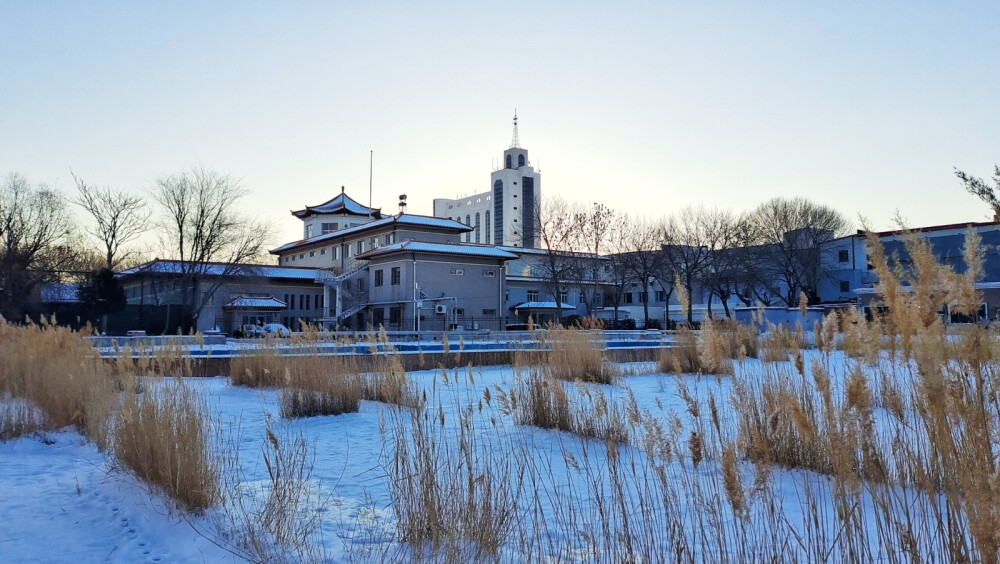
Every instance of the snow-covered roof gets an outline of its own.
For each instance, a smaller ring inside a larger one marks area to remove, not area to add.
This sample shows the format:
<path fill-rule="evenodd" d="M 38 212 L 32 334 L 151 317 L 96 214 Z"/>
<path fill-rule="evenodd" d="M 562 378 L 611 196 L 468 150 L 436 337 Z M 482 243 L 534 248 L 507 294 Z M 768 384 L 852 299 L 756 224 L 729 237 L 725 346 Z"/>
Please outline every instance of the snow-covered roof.
<path fill-rule="evenodd" d="M 429 227 L 457 232 L 467 232 L 474 229 L 459 222 L 450 219 L 406 214 L 401 214 L 387 217 L 360 225 L 285 244 L 269 251 L 272 255 L 293 249 L 326 241 L 347 237 L 371 230 L 378 229 L 393 225 Z"/>
<path fill-rule="evenodd" d="M 270 266 L 264 265 L 241 264 L 233 265 L 222 263 L 196 263 L 193 268 L 194 273 L 204 276 L 235 276 L 258 277 L 305 280 L 315 281 L 316 276 L 316 268 Z M 152 274 L 175 275 L 184 273 L 188 263 L 174 260 L 154 259 L 156 260 L 119 272 L 116 276 L 123 277 L 139 274 Z"/>
<path fill-rule="evenodd" d="M 498 248 L 520 255 L 548 255 L 550 251 L 543 249 L 508 246 L 498 246 Z M 556 250 L 552 253 L 561 256 L 567 256 L 585 258 L 592 258 L 602 260 L 609 260 L 605 257 L 591 253 L 583 252 L 561 251 Z"/>
<path fill-rule="evenodd" d="M 380 209 L 370 208 L 359 203 L 346 195 L 342 188 L 342 192 L 334 198 L 322 204 L 315 206 L 307 206 L 301 210 L 290 212 L 296 217 L 303 219 L 311 215 L 320 214 L 341 214 L 363 216 L 371 216 L 377 219 L 382 217 Z"/>
<path fill-rule="evenodd" d="M 241 297 L 235 298 L 223 306 L 224 309 L 235 310 L 266 310 L 270 309 L 281 310 L 285 309 L 287 306 L 286 302 L 277 299 L 271 296 L 264 297 Z"/>
<path fill-rule="evenodd" d="M 540 302 L 532 301 L 530 302 L 525 302 L 511 307 L 510 309 L 542 310 L 543 309 L 560 309 L 554 301 Z M 575 306 L 563 303 L 561 309 L 565 310 L 576 310 Z"/>
<path fill-rule="evenodd" d="M 496 258 L 501 258 L 506 260 L 518 258 L 513 254 L 496 247 L 481 245 L 434 243 L 415 241 L 406 241 L 399 243 L 383 246 L 361 254 L 359 258 L 366 259 L 397 252 L 424 252 L 457 255 Z"/>

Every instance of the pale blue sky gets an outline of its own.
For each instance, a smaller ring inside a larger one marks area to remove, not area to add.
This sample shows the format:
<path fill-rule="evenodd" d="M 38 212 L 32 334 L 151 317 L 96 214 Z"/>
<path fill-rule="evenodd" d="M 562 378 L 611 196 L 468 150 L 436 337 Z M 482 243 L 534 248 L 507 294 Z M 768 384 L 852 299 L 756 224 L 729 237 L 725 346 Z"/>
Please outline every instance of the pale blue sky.
<path fill-rule="evenodd" d="M 357 200 L 367 202 L 369 150 L 374 150 L 374 204 L 394 212 L 397 194 L 408 193 L 411 213 L 431 213 L 431 199 L 488 190 L 491 166 L 510 142 L 513 107 L 519 112 L 521 144 L 541 171 L 543 192 L 585 202 L 599 201 L 621 211 L 654 217 L 691 203 L 745 210 L 773 196 L 805 196 L 887 228 L 896 208 L 915 226 L 987 219 L 987 208 L 963 192 L 951 168 L 989 177 L 1000 153 L 1000 2 L 626 2 L 363 3 L 303 2 L 0 2 L 0 174 L 15 171 L 72 193 L 70 169 L 89 182 L 145 191 L 155 178 L 200 164 L 243 177 L 249 212 L 272 220 L 280 231 L 275 244 L 301 236 L 301 225 L 287 211 L 328 200 L 344 185 Z"/>

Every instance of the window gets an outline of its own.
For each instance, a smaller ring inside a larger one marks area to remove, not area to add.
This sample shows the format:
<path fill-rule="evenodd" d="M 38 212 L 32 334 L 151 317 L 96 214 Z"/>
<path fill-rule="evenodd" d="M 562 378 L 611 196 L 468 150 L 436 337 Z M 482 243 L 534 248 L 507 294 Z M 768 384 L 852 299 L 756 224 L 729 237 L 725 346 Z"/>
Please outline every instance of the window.
<path fill-rule="evenodd" d="M 324 248 L 320 250 L 320 254 L 323 255 L 325 255 L 328 249 Z"/>
<path fill-rule="evenodd" d="M 356 254 L 360 254 L 364 252 L 364 248 L 365 244 L 363 240 L 357 242 L 357 247 Z"/>
<path fill-rule="evenodd" d="M 304 309 L 309 311 L 310 307 L 311 295 L 304 295 L 305 301 L 305 305 Z"/>
<path fill-rule="evenodd" d="M 496 276 L 496 272 L 494 270 L 484 269 L 482 273 L 484 277 L 494 278 Z"/>
<path fill-rule="evenodd" d="M 666 292 L 662 290 L 657 290 L 655 296 L 656 301 L 658 302 L 662 302 L 666 301 Z"/>
<path fill-rule="evenodd" d="M 497 309 L 483 309 L 482 311 L 482 315 L 487 316 L 495 316 L 496 314 Z"/>
<path fill-rule="evenodd" d="M 356 285 L 358 291 L 364 291 L 365 289 L 365 281 L 363 278 L 359 278 Z"/>
<path fill-rule="evenodd" d="M 639 303 L 646 303 L 648 298 L 648 292 L 644 291 L 643 292 L 639 292 Z"/>
<path fill-rule="evenodd" d="M 305 227 L 305 238 L 307 239 L 312 237 L 314 233 L 314 225 L 312 224 L 307 224 Z"/>
<path fill-rule="evenodd" d="M 568 303 L 568 292 L 564 290 L 559 292 L 559 302 L 563 304 Z"/>
<path fill-rule="evenodd" d="M 335 260 L 339 260 L 340 258 L 340 247 L 335 245 L 332 249 L 333 259 Z"/>
<path fill-rule="evenodd" d="M 391 285 L 400 285 L 401 271 L 400 267 L 391 267 Z"/>
<path fill-rule="evenodd" d="M 315 305 L 316 309 L 322 309 L 324 306 L 324 299 L 323 294 L 318 294 L 315 298 Z"/>
<path fill-rule="evenodd" d="M 840 291 L 843 292 L 850 292 L 850 282 L 848 281 L 840 281 Z"/>
<path fill-rule="evenodd" d="M 379 247 L 379 241 L 378 237 L 373 237 L 371 240 L 370 247 L 371 249 L 375 249 Z"/>
<path fill-rule="evenodd" d="M 383 270 L 380 269 L 375 271 L 374 276 L 374 286 L 379 287 L 383 285 Z"/>
<path fill-rule="evenodd" d="M 525 157 L 522 153 L 518 157 L 518 166 L 521 167 L 525 166 Z"/>
<path fill-rule="evenodd" d="M 510 169 L 511 167 L 512 169 L 512 157 L 511 155 L 507 155 L 506 158 L 506 168 Z"/>
<path fill-rule="evenodd" d="M 300 310 L 305 309 L 305 295 L 299 295 L 299 308 Z"/>
<path fill-rule="evenodd" d="M 845 263 L 849 261 L 849 252 L 847 249 L 843 249 L 838 251 L 838 261 L 842 263 Z"/>
<path fill-rule="evenodd" d="M 373 327 L 377 328 L 384 325 L 384 308 L 374 308 L 372 311 L 372 323 Z"/>
<path fill-rule="evenodd" d="M 300 253 L 299 258 L 300 259 L 304 259 L 305 257 L 304 253 Z"/>
<path fill-rule="evenodd" d="M 449 273 L 450 275 L 463 276 L 464 276 L 464 269 L 462 268 L 450 268 Z"/>
<path fill-rule="evenodd" d="M 391 328 L 399 329 L 401 327 L 402 319 L 402 307 L 396 306 L 389 309 L 390 315 L 390 319 L 389 324 Z"/>
<path fill-rule="evenodd" d="M 315 251 L 310 251 L 310 257 L 314 257 L 315 255 Z"/>
<path fill-rule="evenodd" d="M 294 305 L 294 302 L 290 298 L 290 294 L 284 294 L 284 301 L 288 310 L 293 309 Z"/>
<path fill-rule="evenodd" d="M 475 217 L 475 243 L 480 243 L 480 235 L 481 231 L 480 226 L 480 212 L 476 212 Z"/>
<path fill-rule="evenodd" d="M 491 232 L 490 215 L 490 211 L 485 211 L 485 243 L 490 245 L 491 239 Z"/>
<path fill-rule="evenodd" d="M 458 316 L 463 316 L 465 315 L 465 311 L 464 308 L 455 308 L 455 314 Z"/>
<path fill-rule="evenodd" d="M 389 234 L 385 235 L 384 239 L 385 243 L 385 245 L 390 245 L 395 243 L 395 236 L 394 232 Z"/>
<path fill-rule="evenodd" d="M 338 227 L 338 223 L 321 223 L 321 230 L 322 234 L 330 233 L 336 231 Z"/>
<path fill-rule="evenodd" d="M 633 303 L 633 294 L 630 292 L 628 292 L 623 294 L 624 299 L 624 303 L 629 304 Z"/>
<path fill-rule="evenodd" d="M 527 301 L 532 302 L 537 302 L 539 299 L 539 292 L 536 290 L 531 290 L 527 291 Z"/>

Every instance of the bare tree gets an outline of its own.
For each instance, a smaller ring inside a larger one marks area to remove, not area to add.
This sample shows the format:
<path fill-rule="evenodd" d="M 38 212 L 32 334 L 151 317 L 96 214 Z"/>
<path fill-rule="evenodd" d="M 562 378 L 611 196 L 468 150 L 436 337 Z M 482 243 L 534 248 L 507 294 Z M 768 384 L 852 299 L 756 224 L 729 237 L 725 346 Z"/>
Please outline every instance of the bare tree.
<path fill-rule="evenodd" d="M 727 318 L 731 317 L 728 301 L 735 296 L 746 305 L 752 305 L 753 292 L 758 284 L 754 234 L 751 225 L 745 216 L 738 216 L 727 210 L 715 212 L 714 217 L 705 228 L 717 231 L 707 238 L 715 247 L 712 252 L 701 280 L 711 296 L 717 296 L 722 304 Z M 711 297 L 707 305 L 711 309 Z"/>
<path fill-rule="evenodd" d="M 649 326 L 649 293 L 650 283 L 655 280 L 659 280 L 663 275 L 665 258 L 661 250 L 662 246 L 666 240 L 667 229 L 665 222 L 642 219 L 635 219 L 632 223 L 632 227 L 628 232 L 626 243 L 628 250 L 627 254 L 629 267 L 632 273 L 631 280 L 641 288 L 638 297 L 643 306 L 644 324 Z"/>
<path fill-rule="evenodd" d="M 152 195 L 162 210 L 161 223 L 164 245 L 180 265 L 175 277 L 179 284 L 183 313 L 189 324 L 196 328 L 198 316 L 229 276 L 254 270 L 244 263 L 260 260 L 271 231 L 267 225 L 242 215 L 240 204 L 245 192 L 239 181 L 229 175 L 199 167 L 188 172 L 158 179 Z"/>
<path fill-rule="evenodd" d="M 533 217 L 537 228 L 534 238 L 537 248 L 544 252 L 539 262 L 532 265 L 533 274 L 542 278 L 556 305 L 559 317 L 561 317 L 563 301 L 562 295 L 572 282 L 581 278 L 581 260 L 584 254 L 580 252 L 581 240 L 581 220 L 585 215 L 578 205 L 556 197 L 550 197 L 536 203 L 533 208 Z"/>
<path fill-rule="evenodd" d="M 1000 221 L 1000 166 L 995 165 L 993 178 L 992 178 L 994 186 L 990 186 L 987 182 L 979 178 L 974 177 L 956 168 L 955 171 L 956 176 L 961 180 L 966 190 L 971 194 L 977 197 L 990 206 L 993 212 L 993 221 Z"/>
<path fill-rule="evenodd" d="M 0 315 L 9 320 L 19 320 L 27 311 L 41 285 L 58 280 L 60 275 L 72 261 L 75 255 L 65 243 L 71 226 L 64 199 L 57 193 L 43 186 L 35 187 L 25 177 L 11 172 L 0 186 Z"/>
<path fill-rule="evenodd" d="M 601 256 L 607 249 L 608 239 L 616 219 L 616 213 L 605 205 L 595 202 L 590 208 L 581 211 L 578 219 L 580 228 L 580 237 L 579 244 L 586 254 L 581 257 L 582 266 L 581 270 L 585 279 L 581 285 L 581 294 L 589 315 L 593 315 L 599 296 L 603 294 L 602 289 L 602 272 L 608 259 Z"/>
<path fill-rule="evenodd" d="M 818 204 L 804 198 L 785 199 L 776 198 L 759 205 L 750 215 L 750 220 L 763 245 L 764 266 L 770 269 L 769 278 L 774 281 L 771 287 L 772 293 L 790 308 L 798 304 L 800 293 L 805 293 L 810 303 L 818 302 L 818 289 L 823 273 L 821 266 L 821 250 L 825 243 L 845 234 L 850 227 L 848 222 L 841 213 L 832 208 Z"/>
<path fill-rule="evenodd" d="M 613 321 L 616 328 L 619 320 L 618 312 L 626 286 L 632 279 L 632 267 L 629 255 L 632 225 L 632 220 L 628 215 L 618 214 L 608 230 L 607 245 L 608 251 L 605 274 L 602 278 L 605 291 L 604 307 L 610 302 L 613 308 Z"/>
<path fill-rule="evenodd" d="M 703 279 L 711 264 L 713 253 L 720 247 L 724 231 L 720 226 L 725 220 L 725 214 L 721 211 L 687 207 L 670 219 L 668 230 L 671 236 L 667 244 L 663 249 L 664 255 L 689 296 L 686 315 L 687 323 L 693 323 L 693 303 L 697 295 L 695 291 L 699 285 L 704 283 Z"/>
<path fill-rule="evenodd" d="M 79 193 L 74 203 L 84 209 L 93 219 L 93 224 L 86 230 L 104 245 L 105 255 L 105 268 L 112 270 L 118 267 L 127 254 L 123 255 L 123 247 L 136 239 L 147 230 L 151 212 L 141 197 L 107 187 L 101 188 L 89 184 L 73 175 Z"/>

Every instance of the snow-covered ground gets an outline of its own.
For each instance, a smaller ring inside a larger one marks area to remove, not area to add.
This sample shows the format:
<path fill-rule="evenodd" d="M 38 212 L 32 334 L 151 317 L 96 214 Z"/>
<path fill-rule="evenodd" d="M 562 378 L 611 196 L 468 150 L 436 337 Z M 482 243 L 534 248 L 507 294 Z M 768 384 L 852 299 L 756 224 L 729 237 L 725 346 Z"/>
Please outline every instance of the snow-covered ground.
<path fill-rule="evenodd" d="M 70 430 L 37 434 L 0 444 L 0 562 L 231 562 L 243 560 L 224 548 L 230 541 L 220 534 L 221 511 L 211 510 L 204 516 L 183 515 L 127 473 L 112 469 L 107 457 Z M 602 532 L 573 529 L 599 513 L 598 500 L 622 499 L 630 507 L 625 513 L 653 525 L 629 524 L 636 530 L 659 530 L 661 514 L 641 509 L 635 492 L 607 492 L 609 465 L 604 443 L 558 432 L 515 425 L 495 395 L 514 386 L 516 378 L 510 365 L 461 370 L 410 372 L 410 379 L 429 396 L 427 412 L 442 419 L 443 450 L 455 447 L 460 413 L 469 413 L 485 435 L 480 444 L 504 454 L 518 453 L 542 480 L 518 494 L 531 500 L 518 509 L 522 528 L 521 543 L 507 543 L 500 551 L 502 561 L 536 561 L 545 556 L 584 561 L 608 559 L 592 552 Z M 358 413 L 272 423 L 284 440 L 301 432 L 315 458 L 312 481 L 321 527 L 312 538 L 327 561 L 410 560 L 413 549 L 399 542 L 387 466 L 394 444 L 394 430 L 407 428 L 407 414 L 379 403 L 364 401 Z M 214 420 L 221 426 L 221 447 L 237 450 L 247 491 L 262 491 L 268 476 L 262 456 L 267 420 L 278 420 L 277 391 L 233 387 L 225 377 L 188 380 L 204 397 Z M 724 430 L 735 425 L 728 398 L 732 386 L 730 377 L 683 377 L 652 373 L 651 365 L 628 365 L 621 386 L 600 386 L 612 402 L 626 402 L 630 389 L 639 408 L 662 420 L 665 432 L 687 438 L 691 424 L 678 385 L 683 385 L 705 410 L 709 394 L 714 396 Z M 819 513 L 833 516 L 828 480 L 814 473 L 774 469 L 769 487 L 781 507 L 781 518 L 808 533 L 802 508 L 819 504 Z M 710 457 L 698 467 L 676 462 L 669 467 L 671 483 L 721 483 L 719 459 Z M 685 533 L 696 538 L 707 525 L 690 498 L 674 499 L 675 515 L 690 515 Z M 792 537 L 721 541 L 750 546 L 771 543 L 786 546 L 777 553 L 810 560 Z M 621 468 L 644 463 L 640 440 L 637 447 L 620 447 Z M 808 534 L 836 535 L 834 519 Z M 755 480 L 752 464 L 740 466 L 747 486 Z M 731 531 L 740 530 L 732 515 L 721 512 Z M 530 517 L 541 509 L 545 521 L 531 524 Z M 553 544 L 570 548 L 560 553 L 550 548 Z M 650 544 L 668 541 L 664 538 L 646 539 Z M 495 399 L 482 401 L 487 388 Z M 695 559 L 712 559 L 707 550 Z M 764 508 L 753 506 L 752 517 Z M 542 495 L 528 495 L 541 487 Z"/>

